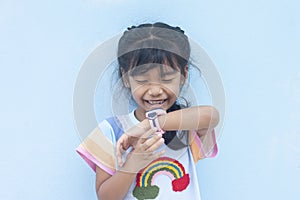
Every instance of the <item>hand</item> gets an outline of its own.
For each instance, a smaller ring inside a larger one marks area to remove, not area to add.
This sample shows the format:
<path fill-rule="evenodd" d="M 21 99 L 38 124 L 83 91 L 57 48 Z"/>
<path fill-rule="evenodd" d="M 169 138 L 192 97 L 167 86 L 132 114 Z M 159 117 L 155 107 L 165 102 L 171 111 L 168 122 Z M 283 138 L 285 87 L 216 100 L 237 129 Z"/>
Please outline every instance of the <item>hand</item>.
<path fill-rule="evenodd" d="M 122 166 L 121 170 L 129 172 L 136 173 L 141 169 L 147 166 L 149 163 L 163 155 L 165 151 L 155 152 L 164 142 L 164 139 L 163 139 L 161 134 L 155 134 L 157 130 L 155 129 L 150 129 L 140 138 L 138 138 L 138 139 L 133 147 L 133 149 L 128 155 L 126 158 L 126 162 L 123 164 L 122 160 L 118 158 L 118 162 L 120 166 Z M 148 137 L 152 135 L 154 136 L 152 137 Z"/>
<path fill-rule="evenodd" d="M 124 133 L 122 135 L 118 140 L 116 146 L 116 156 L 118 161 L 118 165 L 121 166 L 122 166 L 123 162 L 122 160 L 122 156 L 125 152 L 130 146 L 134 147 L 137 142 L 141 137 L 144 138 L 146 137 L 145 132 L 149 131 L 151 127 L 150 126 L 148 120 L 145 120 L 140 123 L 132 127 Z M 152 129 L 156 131 L 158 130 L 156 129 Z"/>
<path fill-rule="evenodd" d="M 120 166 L 122 166 L 124 164 L 122 158 L 123 155 L 127 149 L 131 146 L 133 146 L 134 147 L 137 142 L 139 138 L 138 137 L 134 137 L 127 134 L 128 133 L 123 133 L 121 137 L 118 140 L 116 146 L 116 155 L 119 167 Z"/>

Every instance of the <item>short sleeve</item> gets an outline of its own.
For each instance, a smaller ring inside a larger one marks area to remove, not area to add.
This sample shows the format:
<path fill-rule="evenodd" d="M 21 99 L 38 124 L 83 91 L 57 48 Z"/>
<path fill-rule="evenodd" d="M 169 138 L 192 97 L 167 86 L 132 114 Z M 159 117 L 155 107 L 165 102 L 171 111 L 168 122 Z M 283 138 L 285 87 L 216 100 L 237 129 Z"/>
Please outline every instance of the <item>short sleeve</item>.
<path fill-rule="evenodd" d="M 102 169 L 108 173 L 112 175 L 114 174 L 116 167 L 116 159 L 114 151 L 115 137 L 112 128 L 108 122 L 105 120 L 99 124 L 99 126 L 94 129 L 84 140 L 79 146 L 76 150 L 78 154 L 82 157 L 93 170 L 96 171 L 96 165 Z"/>
<path fill-rule="evenodd" d="M 206 158 L 211 158 L 216 156 L 218 151 L 218 148 L 216 140 L 215 130 L 213 128 L 213 130 L 200 138 L 195 130 L 190 133 L 190 146 L 193 157 L 195 163 L 200 160 Z"/>

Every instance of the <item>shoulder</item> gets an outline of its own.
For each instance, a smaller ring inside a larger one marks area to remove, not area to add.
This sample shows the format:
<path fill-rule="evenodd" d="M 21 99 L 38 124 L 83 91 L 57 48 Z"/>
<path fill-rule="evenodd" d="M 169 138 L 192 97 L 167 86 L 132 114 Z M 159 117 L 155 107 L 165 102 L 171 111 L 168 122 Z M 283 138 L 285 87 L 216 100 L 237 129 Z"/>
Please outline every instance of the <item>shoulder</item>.
<path fill-rule="evenodd" d="M 113 135 L 114 135 L 114 139 L 117 141 L 124 132 L 130 128 L 138 123 L 137 119 L 134 117 L 134 113 L 132 112 L 128 114 L 112 116 L 108 117 L 99 124 L 99 128 L 104 131 Z"/>
<path fill-rule="evenodd" d="M 124 132 L 125 129 L 126 131 L 126 126 L 128 119 L 128 115 L 118 115 L 116 116 L 112 116 L 107 118 L 100 123 L 99 126 L 101 129 L 105 129 L 106 131 L 110 132 L 114 135 L 114 139 L 117 141 Z"/>

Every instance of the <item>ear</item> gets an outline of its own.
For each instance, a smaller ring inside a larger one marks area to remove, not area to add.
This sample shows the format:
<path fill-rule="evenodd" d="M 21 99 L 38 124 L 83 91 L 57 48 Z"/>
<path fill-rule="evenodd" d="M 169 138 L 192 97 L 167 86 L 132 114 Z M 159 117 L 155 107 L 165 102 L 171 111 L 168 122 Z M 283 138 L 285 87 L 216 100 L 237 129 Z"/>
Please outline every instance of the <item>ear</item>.
<path fill-rule="evenodd" d="M 130 88 L 130 86 L 128 78 L 126 78 L 122 77 L 123 83 L 126 88 Z"/>
<path fill-rule="evenodd" d="M 122 81 L 123 83 L 126 88 L 130 88 L 129 79 L 128 75 L 126 74 L 122 68 L 121 67 L 121 71 Z"/>
<path fill-rule="evenodd" d="M 184 69 L 184 73 L 182 78 L 181 79 L 181 85 L 185 85 L 184 84 L 188 77 L 188 65 L 186 65 Z"/>

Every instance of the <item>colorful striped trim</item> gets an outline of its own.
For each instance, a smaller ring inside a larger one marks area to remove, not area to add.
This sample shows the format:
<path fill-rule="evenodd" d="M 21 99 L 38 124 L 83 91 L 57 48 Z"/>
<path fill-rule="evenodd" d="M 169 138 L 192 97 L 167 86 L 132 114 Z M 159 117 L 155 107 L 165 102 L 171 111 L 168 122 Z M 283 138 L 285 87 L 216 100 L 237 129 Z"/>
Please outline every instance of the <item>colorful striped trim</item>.
<path fill-rule="evenodd" d="M 190 145 L 193 157 L 195 163 L 200 160 L 206 158 L 211 158 L 216 156 L 218 152 L 218 149 L 216 141 L 215 131 L 213 129 L 211 135 L 212 142 L 211 146 L 213 147 L 208 151 L 207 152 L 203 146 L 203 144 L 196 131 L 192 131 L 191 138 L 191 144 Z"/>
<path fill-rule="evenodd" d="M 87 151 L 80 145 L 76 150 L 76 151 L 87 163 L 93 170 L 95 173 L 96 171 L 96 166 L 100 167 L 102 169 L 111 175 L 112 175 L 116 172 L 115 171 L 107 167 L 101 163 L 91 154 Z"/>

